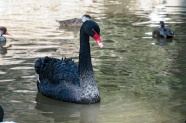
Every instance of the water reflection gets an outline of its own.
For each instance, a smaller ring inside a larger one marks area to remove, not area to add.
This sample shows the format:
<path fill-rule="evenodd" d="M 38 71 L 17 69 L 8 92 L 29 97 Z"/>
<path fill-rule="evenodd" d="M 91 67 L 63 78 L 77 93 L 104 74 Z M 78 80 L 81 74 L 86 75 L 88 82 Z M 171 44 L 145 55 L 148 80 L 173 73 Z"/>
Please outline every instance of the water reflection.
<path fill-rule="evenodd" d="M 4 47 L 6 44 L 6 42 L 1 42 L 0 40 L 0 54 L 4 55 L 5 54 L 7 53 L 7 49 Z"/>
<path fill-rule="evenodd" d="M 84 105 L 80 105 L 71 103 L 67 103 L 59 101 L 54 100 L 43 96 L 39 93 L 37 93 L 36 98 L 36 104 L 35 108 L 38 110 L 42 111 L 42 115 L 48 118 L 52 118 L 53 119 L 55 123 L 62 122 L 71 122 L 78 123 L 76 122 L 85 123 L 96 123 L 97 121 L 97 114 L 100 108 L 100 104 Z"/>
<path fill-rule="evenodd" d="M 165 46 L 170 45 L 168 44 L 172 43 L 173 39 L 168 39 L 162 38 L 158 38 L 156 44 L 155 42 L 156 45 Z"/>
<path fill-rule="evenodd" d="M 5 55 L 7 52 L 7 48 L 5 47 L 1 47 L 0 50 L 0 54 Z"/>

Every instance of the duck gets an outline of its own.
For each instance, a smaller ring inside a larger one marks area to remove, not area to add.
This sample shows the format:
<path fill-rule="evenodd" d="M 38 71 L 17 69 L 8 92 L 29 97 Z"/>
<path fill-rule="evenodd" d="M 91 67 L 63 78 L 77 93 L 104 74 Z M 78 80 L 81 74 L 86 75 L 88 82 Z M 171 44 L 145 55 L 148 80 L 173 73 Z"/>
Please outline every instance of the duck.
<path fill-rule="evenodd" d="M 160 27 L 158 27 L 154 30 L 153 30 L 152 34 L 153 38 L 173 38 L 174 37 L 174 33 L 171 29 L 167 28 L 165 28 L 165 26 L 164 21 L 160 21 L 159 26 Z"/>
<path fill-rule="evenodd" d="M 0 106 L 0 123 L 17 123 L 13 121 L 7 121 L 3 122 L 4 112 L 4 111 L 1 105 Z"/>
<path fill-rule="evenodd" d="M 0 48 L 1 48 L 6 45 L 6 38 L 2 35 L 10 35 L 8 32 L 6 27 L 2 26 L 0 26 Z"/>
<path fill-rule="evenodd" d="M 100 102 L 100 97 L 99 92 L 94 76 L 92 64 L 91 59 L 89 36 L 93 38 L 99 47 L 102 48 L 103 44 L 100 37 L 100 30 L 99 25 L 95 22 L 91 20 L 86 20 L 82 25 L 80 29 L 80 42 L 79 57 L 79 61 L 78 65 L 70 58 L 65 58 L 59 59 L 46 56 L 46 57 L 42 58 L 38 58 L 35 62 L 35 70 L 38 76 L 37 84 L 38 92 L 39 92 L 43 95 L 53 99 L 60 100 L 66 102 L 82 104 L 91 104 Z"/>
<path fill-rule="evenodd" d="M 77 27 L 82 25 L 82 23 L 83 23 L 87 20 L 91 20 L 91 16 L 87 14 L 86 14 L 81 17 L 83 18 L 75 18 L 61 21 L 56 20 L 60 25 L 62 27 L 66 27 L 64 26 L 69 27 Z"/>

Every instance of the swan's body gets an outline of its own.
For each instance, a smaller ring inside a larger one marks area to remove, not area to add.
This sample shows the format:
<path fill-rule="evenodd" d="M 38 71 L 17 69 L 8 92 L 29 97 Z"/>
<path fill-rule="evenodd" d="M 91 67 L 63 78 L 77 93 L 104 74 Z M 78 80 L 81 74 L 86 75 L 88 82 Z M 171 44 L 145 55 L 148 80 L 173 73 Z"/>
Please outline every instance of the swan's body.
<path fill-rule="evenodd" d="M 88 104 L 93 103 L 100 102 L 100 98 L 99 93 L 94 77 L 92 65 L 91 60 L 90 47 L 89 40 L 89 36 L 93 37 L 94 39 L 100 47 L 104 47 L 101 41 L 99 36 L 100 32 L 99 26 L 94 22 L 90 20 L 85 22 L 84 22 L 80 30 L 80 46 L 79 59 L 79 63 L 78 67 L 71 59 L 61 59 L 63 60 L 52 58 L 47 57 L 43 58 L 39 58 L 35 63 L 35 68 L 36 72 L 39 76 L 39 80 L 37 82 L 38 90 L 44 95 L 51 98 L 68 102 L 79 103 Z"/>
<path fill-rule="evenodd" d="M 75 18 L 66 20 L 60 21 L 57 20 L 57 22 L 61 25 L 59 26 L 63 26 L 64 28 L 64 26 L 71 27 L 81 26 L 86 20 L 91 20 L 91 17 L 88 15 L 83 15 L 82 18 Z"/>
<path fill-rule="evenodd" d="M 3 122 L 4 112 L 3 108 L 0 106 L 0 123 L 11 123 L 15 123 L 17 122 L 9 121 L 5 121 Z"/>
<path fill-rule="evenodd" d="M 165 25 L 163 21 L 160 21 L 160 23 L 159 27 L 154 30 L 153 29 L 152 36 L 155 38 L 162 38 L 160 37 L 166 38 L 170 38 L 174 37 L 174 34 L 172 30 L 168 28 L 165 28 Z"/>

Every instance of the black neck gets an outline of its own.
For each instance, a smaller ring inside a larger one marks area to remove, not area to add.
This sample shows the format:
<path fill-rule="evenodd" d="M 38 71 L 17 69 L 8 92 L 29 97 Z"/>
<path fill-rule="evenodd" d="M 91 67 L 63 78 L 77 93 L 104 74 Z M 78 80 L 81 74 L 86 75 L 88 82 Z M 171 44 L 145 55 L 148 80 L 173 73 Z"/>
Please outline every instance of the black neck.
<path fill-rule="evenodd" d="M 84 33 L 85 34 L 80 34 L 80 45 L 79 60 L 79 64 L 78 68 L 79 72 L 80 82 L 82 86 L 87 84 L 90 83 L 95 82 L 93 72 L 92 64 L 91 59 L 90 48 L 89 37 L 88 35 Z"/>

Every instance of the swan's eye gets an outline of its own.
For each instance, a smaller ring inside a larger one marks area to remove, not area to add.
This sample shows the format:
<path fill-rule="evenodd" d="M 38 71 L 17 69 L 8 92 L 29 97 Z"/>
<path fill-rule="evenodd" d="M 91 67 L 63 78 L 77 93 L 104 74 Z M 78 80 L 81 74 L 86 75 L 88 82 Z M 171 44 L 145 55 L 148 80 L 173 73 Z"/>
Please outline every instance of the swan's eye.
<path fill-rule="evenodd" d="M 92 30 L 95 35 L 95 31 L 100 37 L 102 35 L 93 29 Z"/>

